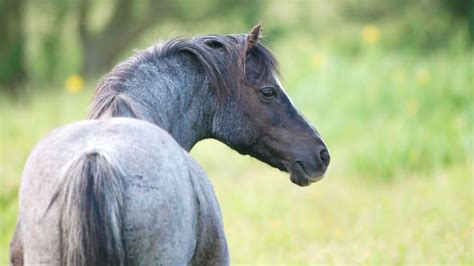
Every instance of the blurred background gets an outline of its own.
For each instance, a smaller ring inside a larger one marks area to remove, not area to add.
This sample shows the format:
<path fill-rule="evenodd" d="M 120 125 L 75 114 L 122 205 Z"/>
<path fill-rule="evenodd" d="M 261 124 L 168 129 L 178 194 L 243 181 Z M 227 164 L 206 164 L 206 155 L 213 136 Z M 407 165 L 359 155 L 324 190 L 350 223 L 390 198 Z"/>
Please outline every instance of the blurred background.
<path fill-rule="evenodd" d="M 474 31 L 474 6 L 471 0 L 344 0 L 244 1 L 222 0 L 102 0 L 0 0 L 0 266 L 7 263 L 9 241 L 14 228 L 18 209 L 18 188 L 23 165 L 35 143 L 57 126 L 85 118 L 97 81 L 117 63 L 132 55 L 134 49 L 142 49 L 173 36 L 190 36 L 200 33 L 245 33 L 257 22 L 263 23 L 266 44 L 274 51 L 281 64 L 282 82 L 298 108 L 314 123 L 328 144 L 332 157 L 330 168 L 325 179 L 307 188 L 300 188 L 291 183 L 287 175 L 247 156 L 243 157 L 216 141 L 206 140 L 196 146 L 191 153 L 205 169 L 214 185 L 223 213 L 226 232 L 233 264 L 444 264 L 473 265 L 474 219 L 473 163 L 474 77 L 473 43 Z"/>

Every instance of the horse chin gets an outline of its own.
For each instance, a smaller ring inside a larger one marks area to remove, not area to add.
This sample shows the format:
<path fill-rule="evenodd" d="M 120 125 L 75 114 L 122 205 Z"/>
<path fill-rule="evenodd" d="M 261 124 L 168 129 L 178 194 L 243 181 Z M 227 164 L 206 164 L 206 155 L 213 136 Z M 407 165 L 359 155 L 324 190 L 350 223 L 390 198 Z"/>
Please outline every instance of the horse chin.
<path fill-rule="evenodd" d="M 278 169 L 281 171 L 286 172 L 290 174 L 290 180 L 295 184 L 299 186 L 304 187 L 311 185 L 311 184 L 320 180 L 324 177 L 324 172 L 319 171 L 315 173 L 311 172 L 311 173 L 303 167 L 303 165 L 295 161 L 292 161 L 275 157 L 264 156 L 267 154 L 263 154 L 256 152 L 246 152 L 253 157 L 262 161 L 273 167 Z M 244 151 L 239 151 L 242 155 Z"/>
<path fill-rule="evenodd" d="M 320 180 L 324 177 L 324 173 L 320 173 L 310 174 L 306 173 L 305 169 L 304 169 L 300 164 L 296 163 L 287 169 L 290 175 L 290 180 L 295 184 L 302 187 L 310 186 L 311 184 L 316 182 Z"/>

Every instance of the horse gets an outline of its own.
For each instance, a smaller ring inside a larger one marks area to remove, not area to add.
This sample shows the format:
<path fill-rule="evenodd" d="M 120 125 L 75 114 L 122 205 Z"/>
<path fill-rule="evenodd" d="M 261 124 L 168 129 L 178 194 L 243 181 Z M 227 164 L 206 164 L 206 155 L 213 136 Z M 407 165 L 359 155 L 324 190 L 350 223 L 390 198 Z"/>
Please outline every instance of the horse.
<path fill-rule="evenodd" d="M 330 157 L 327 147 L 317 131 L 294 106 L 279 80 L 278 64 L 274 55 L 260 40 L 261 25 L 257 25 L 248 34 L 220 35 L 203 35 L 190 38 L 175 38 L 140 51 L 114 68 L 99 83 L 90 108 L 89 120 L 73 123 L 54 130 L 36 145 L 26 162 L 20 186 L 20 210 L 16 229 L 11 242 L 11 264 L 92 265 L 125 265 L 132 264 L 149 265 L 228 265 L 229 258 L 220 209 L 211 184 L 206 174 L 188 153 L 197 142 L 203 139 L 212 138 L 222 142 L 243 155 L 250 155 L 271 166 L 289 173 L 291 181 L 300 186 L 307 186 L 321 179 L 328 168 Z"/>

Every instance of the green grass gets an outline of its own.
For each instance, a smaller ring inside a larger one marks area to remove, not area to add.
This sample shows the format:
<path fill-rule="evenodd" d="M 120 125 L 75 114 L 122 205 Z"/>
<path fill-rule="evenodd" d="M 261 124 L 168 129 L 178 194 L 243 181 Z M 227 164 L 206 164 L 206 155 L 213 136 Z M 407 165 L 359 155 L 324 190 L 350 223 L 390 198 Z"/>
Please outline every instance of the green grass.
<path fill-rule="evenodd" d="M 407 176 L 405 180 L 399 180 L 390 184 L 373 186 L 365 182 L 336 175 L 331 175 L 325 180 L 313 187 L 302 189 L 291 185 L 286 175 L 261 167 L 256 167 L 251 171 L 223 178 L 213 178 L 223 211 L 225 228 L 227 233 L 232 260 L 236 263 L 249 264 L 257 263 L 268 264 L 347 264 L 364 263 L 378 265 L 387 263 L 392 264 L 472 264 L 472 211 L 471 187 L 465 185 L 471 181 L 468 168 L 454 168 L 433 176 L 428 179 L 415 176 Z"/>
<path fill-rule="evenodd" d="M 203 141 L 191 152 L 203 166 L 214 184 L 222 209 L 232 262 L 236 264 L 399 264 L 473 264 L 474 211 L 473 176 L 473 105 L 472 74 L 474 70 L 471 53 L 460 51 L 446 51 L 428 56 L 388 53 L 372 47 L 354 57 L 345 57 L 322 47 L 316 48 L 306 41 L 295 43 L 279 43 L 274 47 L 282 63 L 283 82 L 296 104 L 321 132 L 329 147 L 332 155 L 331 165 L 326 179 L 307 188 L 301 188 L 290 183 L 287 174 L 281 173 L 249 157 L 244 157 L 214 141 Z M 21 101 L 14 101 L 0 94 L 0 265 L 6 264 L 8 256 L 8 243 L 16 221 L 18 185 L 23 165 L 34 144 L 52 129 L 62 124 L 84 118 L 92 92 L 91 87 L 74 95 L 61 90 L 43 90 L 39 88 Z"/>

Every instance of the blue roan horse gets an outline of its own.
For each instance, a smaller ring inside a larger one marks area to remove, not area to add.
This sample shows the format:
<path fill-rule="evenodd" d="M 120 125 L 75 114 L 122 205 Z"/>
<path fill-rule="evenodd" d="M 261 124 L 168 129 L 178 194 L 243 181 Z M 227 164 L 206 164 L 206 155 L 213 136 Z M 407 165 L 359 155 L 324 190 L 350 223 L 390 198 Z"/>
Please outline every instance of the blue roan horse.
<path fill-rule="evenodd" d="M 289 172 L 291 181 L 301 186 L 309 185 L 322 177 L 329 163 L 329 153 L 319 134 L 295 108 L 278 81 L 276 61 L 271 53 L 259 42 L 260 25 L 247 34 L 222 36 L 216 35 L 203 36 L 190 39 L 176 39 L 155 45 L 136 54 L 113 69 L 100 83 L 93 101 L 89 120 L 70 124 L 55 130 L 37 144 L 26 163 L 20 188 L 20 212 L 16 231 L 11 243 L 11 258 L 13 264 L 85 265 L 227 265 L 229 259 L 220 211 L 212 186 L 204 172 L 188 153 L 195 143 L 206 138 L 215 138 L 241 153 L 250 155 L 278 169 Z"/>

